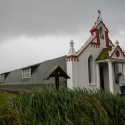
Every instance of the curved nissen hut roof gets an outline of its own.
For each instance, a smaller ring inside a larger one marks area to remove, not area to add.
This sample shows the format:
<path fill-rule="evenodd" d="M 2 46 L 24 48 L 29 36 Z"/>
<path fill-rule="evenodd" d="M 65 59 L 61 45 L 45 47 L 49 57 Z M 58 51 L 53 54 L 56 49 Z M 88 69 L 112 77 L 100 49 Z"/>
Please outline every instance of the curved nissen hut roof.
<path fill-rule="evenodd" d="M 53 84 L 55 83 L 55 79 L 53 78 L 48 79 L 50 80 L 44 80 L 44 78 L 53 67 L 58 65 L 59 66 L 66 72 L 66 60 L 65 56 L 64 56 L 50 60 L 45 61 L 41 63 L 29 66 L 19 69 L 12 71 L 11 71 L 5 79 L 3 83 L 0 83 L 2 85 L 11 85 L 22 84 L 20 85 L 25 84 Z M 31 74 L 30 78 L 28 78 L 22 79 L 22 70 L 27 68 L 31 68 Z"/>

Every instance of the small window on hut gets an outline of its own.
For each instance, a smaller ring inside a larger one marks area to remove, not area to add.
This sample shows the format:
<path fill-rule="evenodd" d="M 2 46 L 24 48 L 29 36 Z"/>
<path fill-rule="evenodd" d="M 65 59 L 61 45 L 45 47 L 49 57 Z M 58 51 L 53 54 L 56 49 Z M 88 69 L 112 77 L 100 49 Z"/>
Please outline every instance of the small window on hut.
<path fill-rule="evenodd" d="M 28 78 L 30 78 L 31 74 L 31 68 L 26 68 L 28 69 L 23 69 L 22 72 L 22 77 L 23 79 Z"/>
<path fill-rule="evenodd" d="M 0 77 L 0 82 L 4 82 L 4 78 L 5 78 L 4 74 L 1 74 Z"/>

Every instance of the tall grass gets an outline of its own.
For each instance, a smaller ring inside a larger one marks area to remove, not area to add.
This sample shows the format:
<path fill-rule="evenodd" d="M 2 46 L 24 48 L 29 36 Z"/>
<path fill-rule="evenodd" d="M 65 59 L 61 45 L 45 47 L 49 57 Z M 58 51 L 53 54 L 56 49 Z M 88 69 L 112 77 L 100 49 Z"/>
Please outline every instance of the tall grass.
<path fill-rule="evenodd" d="M 34 89 L 33 93 L 31 94 L 32 93 L 21 92 L 20 94 L 13 98 L 8 103 L 8 104 L 4 110 L 1 120 L 2 124 L 9 125 L 125 125 L 125 98 L 114 95 L 109 92 L 104 92 L 100 90 L 93 91 L 91 90 L 77 88 L 73 90 L 67 89 L 63 87 L 58 90 L 53 89 L 49 88 L 45 89 L 39 88 Z"/>
<path fill-rule="evenodd" d="M 0 115 L 1 113 L 1 112 L 8 101 L 12 96 L 15 96 L 9 93 L 0 91 Z"/>
<path fill-rule="evenodd" d="M 1 120 L 1 116 L 2 114 L 1 113 L 3 112 L 4 108 L 8 102 L 10 98 L 14 96 L 14 95 L 9 93 L 0 91 L 0 125 L 3 125 Z"/>

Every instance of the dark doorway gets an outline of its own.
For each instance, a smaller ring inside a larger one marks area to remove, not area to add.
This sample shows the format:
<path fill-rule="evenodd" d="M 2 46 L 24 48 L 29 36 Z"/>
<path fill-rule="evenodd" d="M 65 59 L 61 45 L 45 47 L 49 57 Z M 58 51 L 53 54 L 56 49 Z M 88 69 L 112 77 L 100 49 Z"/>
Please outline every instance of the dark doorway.
<path fill-rule="evenodd" d="M 103 71 L 103 67 L 100 67 L 100 88 L 104 90 L 104 76 Z"/>

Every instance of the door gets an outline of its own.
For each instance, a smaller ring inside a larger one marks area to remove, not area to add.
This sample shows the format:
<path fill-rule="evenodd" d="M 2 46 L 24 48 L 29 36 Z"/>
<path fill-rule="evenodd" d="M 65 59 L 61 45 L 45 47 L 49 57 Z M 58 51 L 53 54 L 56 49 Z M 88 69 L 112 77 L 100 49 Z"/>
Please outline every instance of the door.
<path fill-rule="evenodd" d="M 103 67 L 100 67 L 100 88 L 104 90 L 104 76 L 103 71 Z"/>

